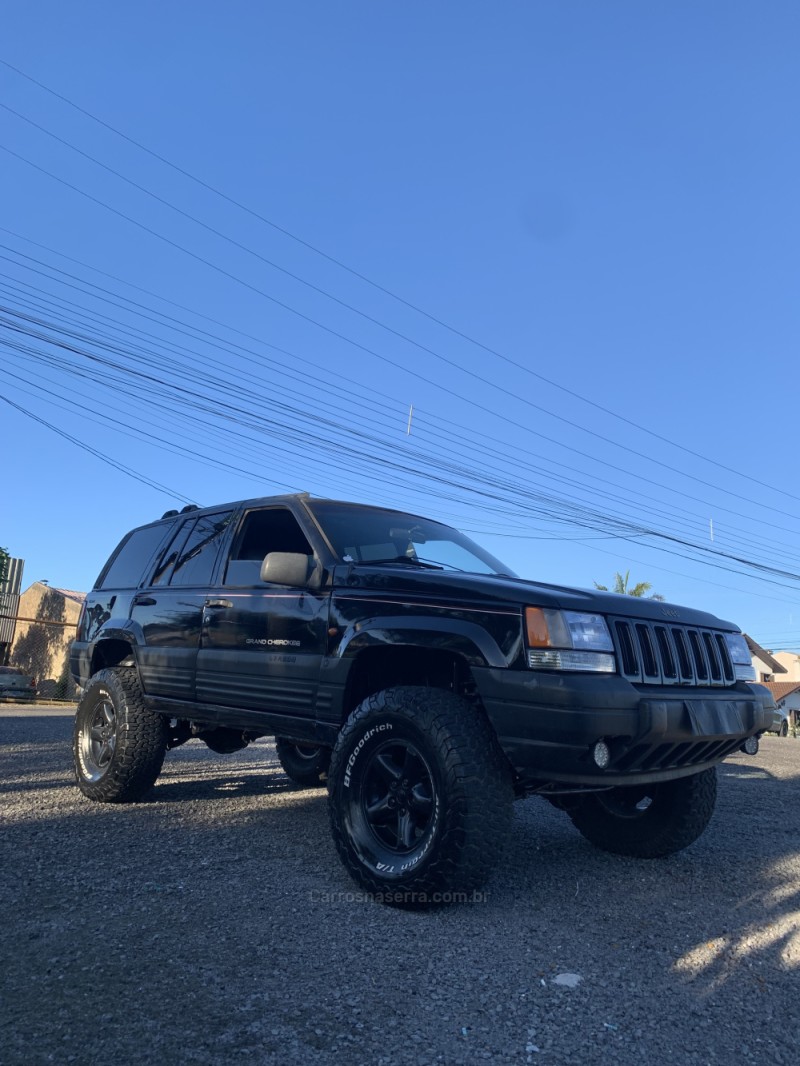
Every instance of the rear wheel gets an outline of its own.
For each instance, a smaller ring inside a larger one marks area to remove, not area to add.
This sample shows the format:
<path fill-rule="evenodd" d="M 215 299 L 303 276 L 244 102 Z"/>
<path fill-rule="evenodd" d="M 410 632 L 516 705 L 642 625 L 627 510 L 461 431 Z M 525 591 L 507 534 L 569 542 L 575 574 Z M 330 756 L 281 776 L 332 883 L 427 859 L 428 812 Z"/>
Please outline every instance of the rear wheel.
<path fill-rule="evenodd" d="M 712 767 L 700 773 L 670 781 L 617 788 L 588 795 L 568 811 L 572 822 L 585 838 L 601 849 L 618 854 L 643 858 L 662 857 L 681 850 L 695 841 L 704 831 L 712 816 L 716 798 L 716 769 Z"/>
<path fill-rule="evenodd" d="M 83 794 L 95 801 L 124 803 L 137 801 L 152 787 L 159 774 L 167 747 L 168 729 L 166 720 L 145 707 L 140 686 L 135 671 L 129 668 L 103 669 L 91 679 L 77 709 L 73 738 L 73 752 L 77 783 Z"/>
<path fill-rule="evenodd" d="M 778 735 L 785 738 L 788 734 L 788 721 L 784 718 L 778 731 Z"/>
<path fill-rule="evenodd" d="M 328 748 L 298 743 L 279 736 L 275 741 L 276 751 L 283 770 L 291 780 L 298 784 L 308 788 L 325 786 L 332 753 Z"/>
<path fill-rule="evenodd" d="M 511 773 L 488 724 L 478 709 L 454 694 L 436 689 L 406 687 L 387 690 L 369 697 L 349 719 L 336 742 L 330 772 L 329 812 L 334 840 L 343 863 L 356 882 L 382 902 L 411 908 L 463 901 L 485 882 L 501 853 L 510 825 L 513 800 Z"/>

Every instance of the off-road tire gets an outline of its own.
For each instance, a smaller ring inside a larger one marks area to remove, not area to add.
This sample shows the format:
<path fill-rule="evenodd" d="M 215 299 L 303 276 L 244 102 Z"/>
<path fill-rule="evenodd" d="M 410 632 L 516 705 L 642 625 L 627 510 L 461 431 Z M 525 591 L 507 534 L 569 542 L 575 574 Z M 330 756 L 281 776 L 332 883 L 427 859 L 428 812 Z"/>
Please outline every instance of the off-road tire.
<path fill-rule="evenodd" d="M 666 782 L 625 787 L 588 795 L 568 810 L 572 822 L 585 838 L 600 849 L 617 854 L 641 858 L 663 857 L 682 850 L 691 844 L 703 833 L 713 814 L 717 790 L 716 767 L 698 773 Z"/>
<path fill-rule="evenodd" d="M 331 752 L 329 748 L 301 744 L 278 736 L 275 741 L 276 752 L 281 765 L 285 773 L 293 782 L 306 788 L 325 787 L 331 759 Z"/>
<path fill-rule="evenodd" d="M 466 902 L 484 884 L 500 856 L 510 827 L 513 803 L 512 772 L 481 709 L 448 691 L 418 687 L 397 687 L 369 696 L 347 720 L 334 749 L 329 775 L 329 814 L 333 838 L 343 864 L 357 884 L 380 902 L 408 908 L 422 908 L 454 902 Z"/>
<path fill-rule="evenodd" d="M 91 679 L 78 706 L 73 735 L 73 749 L 76 781 L 83 794 L 94 801 L 114 803 L 134 802 L 142 798 L 154 784 L 161 769 L 168 743 L 168 724 L 166 719 L 146 708 L 135 670 L 122 667 L 101 670 Z"/>

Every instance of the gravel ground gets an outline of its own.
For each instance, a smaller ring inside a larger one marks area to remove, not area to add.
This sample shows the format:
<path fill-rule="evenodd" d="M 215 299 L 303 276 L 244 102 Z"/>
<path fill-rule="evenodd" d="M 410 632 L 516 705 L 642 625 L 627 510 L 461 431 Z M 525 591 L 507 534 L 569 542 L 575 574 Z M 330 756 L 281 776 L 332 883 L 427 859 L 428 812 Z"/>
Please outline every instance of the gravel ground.
<path fill-rule="evenodd" d="M 538 799 L 517 804 L 512 844 L 481 901 L 432 913 L 407 913 L 363 901 L 339 864 L 328 831 L 324 792 L 295 789 L 283 774 L 268 740 L 232 756 L 216 756 L 197 741 L 172 752 L 149 802 L 125 807 L 91 804 L 71 782 L 70 717 L 62 711 L 0 709 L 0 901 L 5 919 L 0 946 L 0 1060 L 6 1066 L 46 1063 L 318 1063 L 421 1064 L 440 1063 L 631 1064 L 788 1063 L 797 1061 L 795 1010 L 800 990 L 800 740 L 766 737 L 755 760 L 739 755 L 722 764 L 717 812 L 702 840 L 675 858 L 653 862 L 622 859 L 596 851 L 577 834 L 565 816 Z"/>

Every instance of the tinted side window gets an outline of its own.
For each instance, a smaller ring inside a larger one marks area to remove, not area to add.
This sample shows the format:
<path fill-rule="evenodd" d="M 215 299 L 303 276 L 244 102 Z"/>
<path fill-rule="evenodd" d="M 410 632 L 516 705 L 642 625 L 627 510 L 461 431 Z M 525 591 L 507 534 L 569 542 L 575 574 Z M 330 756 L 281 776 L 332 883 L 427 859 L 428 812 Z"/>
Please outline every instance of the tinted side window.
<path fill-rule="evenodd" d="M 236 538 L 224 581 L 225 585 L 251 585 L 260 581 L 260 567 L 266 555 L 272 552 L 286 552 L 313 555 L 313 550 L 294 515 L 284 507 L 250 511 L 246 516 Z"/>
<path fill-rule="evenodd" d="M 135 530 L 125 539 L 110 563 L 101 575 L 96 587 L 103 588 L 136 588 L 141 582 L 152 559 L 171 527 L 163 524 L 158 524 Z"/>
<path fill-rule="evenodd" d="M 210 583 L 220 544 L 227 530 L 234 512 L 228 511 L 200 517 L 195 522 L 176 560 L 169 585 L 204 585 Z"/>
<path fill-rule="evenodd" d="M 185 545 L 187 537 L 195 523 L 193 519 L 184 522 L 178 527 L 173 537 L 167 544 L 163 551 L 150 581 L 150 585 L 168 584 L 172 569 Z"/>

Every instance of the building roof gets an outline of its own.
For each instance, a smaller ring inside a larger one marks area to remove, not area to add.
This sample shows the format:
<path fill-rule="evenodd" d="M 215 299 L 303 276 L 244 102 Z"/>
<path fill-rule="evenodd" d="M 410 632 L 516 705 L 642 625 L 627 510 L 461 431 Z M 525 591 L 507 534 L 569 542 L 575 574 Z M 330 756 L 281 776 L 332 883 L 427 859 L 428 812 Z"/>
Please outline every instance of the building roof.
<path fill-rule="evenodd" d="M 800 690 L 800 682 L 760 682 L 770 690 L 776 703 L 784 699 L 796 691 Z"/>
<path fill-rule="evenodd" d="M 66 598 L 70 599 L 78 603 L 82 603 L 86 598 L 87 593 L 78 591 L 61 589 L 62 588 L 54 588 L 53 591 L 58 592 Z"/>
<path fill-rule="evenodd" d="M 787 673 L 788 669 L 780 663 L 765 649 L 764 649 L 748 635 L 744 634 L 745 639 L 751 652 L 751 655 L 759 659 L 769 666 L 772 673 Z"/>
<path fill-rule="evenodd" d="M 59 588 L 50 585 L 45 581 L 40 580 L 32 583 L 25 591 L 22 595 L 26 595 L 32 590 L 36 588 L 43 589 L 79 604 L 83 604 L 87 594 L 84 592 Z"/>

